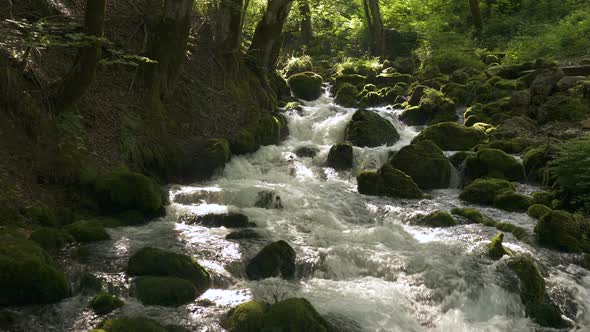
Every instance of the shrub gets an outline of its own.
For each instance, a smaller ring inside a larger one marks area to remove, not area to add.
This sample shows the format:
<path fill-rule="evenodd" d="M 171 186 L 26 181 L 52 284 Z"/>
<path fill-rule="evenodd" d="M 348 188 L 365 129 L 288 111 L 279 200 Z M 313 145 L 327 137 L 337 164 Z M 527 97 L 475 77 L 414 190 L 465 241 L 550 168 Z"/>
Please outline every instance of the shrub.
<path fill-rule="evenodd" d="M 590 211 L 590 136 L 586 136 L 581 138 L 575 139 L 565 142 L 560 145 L 557 157 L 551 164 L 551 169 L 556 176 L 557 183 L 565 194 L 567 203 L 573 207 L 582 208 L 586 211 Z"/>

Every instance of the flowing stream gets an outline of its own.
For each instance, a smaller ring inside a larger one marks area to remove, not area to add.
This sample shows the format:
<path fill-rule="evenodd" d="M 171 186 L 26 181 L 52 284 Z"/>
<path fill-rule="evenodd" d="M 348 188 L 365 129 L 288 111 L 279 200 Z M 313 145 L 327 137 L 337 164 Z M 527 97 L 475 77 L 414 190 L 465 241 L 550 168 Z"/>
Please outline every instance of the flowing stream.
<path fill-rule="evenodd" d="M 387 108 L 374 109 L 392 122 L 402 138 L 394 147 L 354 148 L 354 170 L 337 172 L 324 166 L 330 146 L 343 140 L 345 127 L 355 110 L 336 106 L 327 92 L 320 99 L 305 104 L 302 111 L 288 114 L 290 137 L 279 146 L 267 146 L 250 155 L 233 157 L 222 173 L 210 181 L 187 186 L 173 185 L 169 188 L 171 203 L 165 217 L 141 226 L 110 229 L 112 240 L 88 245 L 84 249 L 92 254 L 86 265 L 64 258 L 62 263 L 74 280 L 83 273 L 92 273 L 108 283 L 109 290 L 125 298 L 126 305 L 110 315 L 147 316 L 163 323 L 180 325 L 191 331 L 223 331 L 218 322 L 231 307 L 253 298 L 274 301 L 289 297 L 305 297 L 324 315 L 342 331 L 549 331 L 537 326 L 526 317 L 519 296 L 517 279 L 503 267 L 504 261 L 493 262 L 484 255 L 486 246 L 498 230 L 476 224 L 436 229 L 412 225 L 414 220 L 430 212 L 468 206 L 457 198 L 461 190 L 455 188 L 428 192 L 432 198 L 419 200 L 394 199 L 359 195 L 356 189 L 356 174 L 363 169 L 377 169 L 386 161 L 390 152 L 408 144 L 420 129 L 403 125 L 397 119 L 398 111 Z M 128 257 L 143 246 L 153 246 L 189 254 L 210 270 L 214 280 L 213 287 L 193 303 L 176 308 L 145 306 L 129 295 L 130 278 L 124 273 Z M 579 331 L 590 330 L 590 272 L 572 263 L 578 256 L 559 253 L 521 242 L 506 233 L 504 245 L 513 251 L 529 253 L 542 264 L 549 294 Z M 19 316 L 19 331 L 88 331 L 105 318 L 94 315 L 86 305 L 93 294 L 79 294 L 56 305 L 15 309 Z M 280 239 L 287 241 L 297 252 L 297 282 L 274 278 L 249 282 L 244 276 L 244 262 L 268 243 Z M 246 214 L 265 238 L 245 240 L 226 240 L 225 236 L 233 230 L 222 228 L 208 228 L 177 223 L 180 215 L 227 211 Z M 532 234 L 536 221 L 521 213 L 510 213 L 491 208 L 477 207 L 484 213 L 495 219 L 516 224 L 525 228 Z M 255 207 L 261 192 L 280 197 L 283 209 Z M 314 158 L 294 156 L 298 147 L 310 147 L 320 150 Z M 537 189 L 522 184 L 520 190 L 526 194 Z"/>

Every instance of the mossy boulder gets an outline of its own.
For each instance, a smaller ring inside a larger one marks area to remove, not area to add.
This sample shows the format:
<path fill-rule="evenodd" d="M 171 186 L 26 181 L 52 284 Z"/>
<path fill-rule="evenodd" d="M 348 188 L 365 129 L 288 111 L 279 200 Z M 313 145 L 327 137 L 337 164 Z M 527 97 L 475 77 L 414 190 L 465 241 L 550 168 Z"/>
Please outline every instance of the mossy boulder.
<path fill-rule="evenodd" d="M 315 309 L 308 301 L 302 298 L 291 298 L 271 305 L 261 301 L 250 301 L 242 304 L 230 310 L 228 316 L 222 324 L 229 332 L 247 332 L 270 331 L 286 331 L 293 332 L 297 331 L 322 332 L 330 332 L 335 330 Z"/>
<path fill-rule="evenodd" d="M 408 74 L 394 73 L 382 73 L 378 75 L 377 75 L 375 79 L 375 82 L 381 85 L 394 86 L 398 83 L 409 83 L 413 80 L 412 76 Z"/>
<path fill-rule="evenodd" d="M 535 204 L 531 206 L 528 208 L 527 213 L 531 218 L 537 219 L 540 219 L 548 213 L 552 211 L 552 209 L 544 205 L 540 204 Z"/>
<path fill-rule="evenodd" d="M 53 227 L 59 226 L 61 224 L 53 210 L 44 204 L 40 203 L 36 203 L 36 204 L 28 208 L 24 211 L 24 215 L 29 219 L 31 223 L 37 224 L 42 226 Z"/>
<path fill-rule="evenodd" d="M 353 149 L 352 144 L 348 143 L 342 143 L 332 146 L 329 152 L 327 159 L 326 165 L 333 168 L 337 170 L 345 170 L 353 168 Z"/>
<path fill-rule="evenodd" d="M 135 210 L 140 211 L 145 214 L 152 214 L 160 212 L 163 207 L 164 201 L 163 193 L 157 183 L 152 179 L 142 174 L 128 171 L 118 171 L 104 177 L 96 180 L 96 191 L 99 202 L 103 209 L 115 212 L 121 212 L 127 210 Z"/>
<path fill-rule="evenodd" d="M 399 134 L 392 124 L 387 120 L 381 117 L 378 113 L 366 110 L 357 110 L 354 114 L 351 120 L 348 124 L 345 130 L 345 140 L 351 142 L 354 146 L 363 147 L 375 147 L 385 145 L 390 146 L 396 143 L 400 138 Z"/>
<path fill-rule="evenodd" d="M 458 117 L 455 111 L 455 103 L 450 99 L 445 97 L 443 93 L 435 89 L 427 88 L 423 92 L 418 106 L 409 107 L 399 117 L 401 121 L 408 125 L 413 126 L 430 124 L 430 125 L 443 122 L 448 122 L 457 121 Z"/>
<path fill-rule="evenodd" d="M 502 241 L 503 243 L 504 233 L 500 233 L 498 234 L 492 238 L 491 242 L 488 246 L 488 256 L 493 260 L 498 260 L 502 258 L 505 254 L 510 254 L 503 246 Z"/>
<path fill-rule="evenodd" d="M 549 145 L 545 144 L 528 150 L 525 154 L 523 160 L 523 164 L 527 175 L 527 179 L 531 181 L 539 182 L 543 181 L 544 174 L 548 164 L 550 161 L 554 160 L 558 153 L 557 147 L 553 145 Z"/>
<path fill-rule="evenodd" d="M 543 216 L 539 221 L 535 227 L 535 233 L 538 235 L 540 244 L 559 250 L 569 252 L 581 252 L 590 253 L 590 221 L 582 219 L 580 216 L 573 215 L 565 211 L 557 210 L 553 210 Z"/>
<path fill-rule="evenodd" d="M 451 164 L 457 168 L 461 168 L 460 167 L 463 163 L 467 157 L 474 155 L 475 153 L 467 151 L 460 151 L 453 154 L 449 157 L 449 162 L 450 160 Z"/>
<path fill-rule="evenodd" d="M 453 122 L 444 122 L 429 127 L 423 130 L 419 135 L 414 138 L 413 142 L 416 142 L 424 140 L 432 140 L 440 149 L 448 151 L 462 151 L 471 149 L 482 142 L 486 137 L 485 133 L 477 129 L 463 126 Z"/>
<path fill-rule="evenodd" d="M 61 229 L 52 228 L 46 227 L 41 227 L 36 229 L 31 233 L 29 238 L 40 246 L 46 250 L 58 250 L 64 248 L 68 244 L 74 241 L 74 238 L 67 232 Z"/>
<path fill-rule="evenodd" d="M 485 177 L 491 177 L 504 179 L 512 181 L 522 181 L 524 178 L 524 169 L 522 165 L 517 159 L 498 149 L 484 148 L 479 150 L 476 155 L 468 157 L 465 161 L 465 167 L 464 169 L 466 178 L 470 180 Z"/>
<path fill-rule="evenodd" d="M 135 295 L 143 304 L 150 305 L 158 305 L 175 307 L 192 302 L 197 296 L 197 291 L 194 285 L 188 280 L 175 277 L 160 277 L 144 276 L 142 277 L 138 277 L 135 281 Z"/>
<path fill-rule="evenodd" d="M 342 86 L 346 83 L 353 85 L 360 89 L 365 85 L 367 81 L 367 77 L 359 74 L 349 74 L 343 73 L 334 77 L 334 79 L 336 91 Z"/>
<path fill-rule="evenodd" d="M 103 292 L 101 292 L 94 297 L 90 302 L 89 305 L 93 310 L 96 314 L 102 315 L 107 314 L 120 307 L 123 306 L 124 302 L 116 296 Z"/>
<path fill-rule="evenodd" d="M 199 295 L 208 289 L 211 283 L 211 279 L 208 271 L 188 256 L 171 252 L 156 248 L 147 247 L 138 251 L 129 259 L 127 271 L 130 275 L 141 276 L 165 276 L 182 278 L 188 280 L 193 283 L 197 290 Z"/>
<path fill-rule="evenodd" d="M 434 211 L 419 220 L 417 224 L 430 227 L 449 227 L 457 225 L 456 220 L 448 212 L 442 211 Z"/>
<path fill-rule="evenodd" d="M 358 104 L 357 97 L 359 94 L 359 89 L 354 85 L 349 83 L 345 83 L 340 86 L 336 92 L 335 98 L 335 102 L 339 105 L 346 107 L 353 107 Z"/>
<path fill-rule="evenodd" d="M 110 239 L 110 235 L 106 231 L 104 225 L 98 220 L 81 220 L 66 226 L 65 229 L 77 242 L 94 242 L 108 240 Z"/>
<path fill-rule="evenodd" d="M 357 177 L 358 189 L 359 193 L 367 195 L 386 196 L 398 198 L 408 198 L 412 199 L 417 198 L 422 198 L 424 195 L 412 178 L 403 172 L 395 168 L 390 165 L 386 164 L 378 171 L 364 171 Z"/>
<path fill-rule="evenodd" d="M 202 168 L 207 171 L 206 175 L 209 176 L 213 175 L 213 172 L 218 169 L 223 168 L 225 164 L 229 161 L 231 157 L 231 153 L 230 144 L 226 139 L 220 138 L 215 139 L 211 139 L 207 141 L 203 157 L 200 161 Z"/>
<path fill-rule="evenodd" d="M 532 195 L 533 201 L 537 204 L 541 204 L 550 207 L 553 209 L 557 208 L 555 203 L 557 199 L 557 192 L 553 191 L 537 191 L 539 192 L 534 192 Z"/>
<path fill-rule="evenodd" d="M 504 140 L 493 140 L 481 147 L 496 149 L 500 150 L 508 154 L 515 154 L 520 153 L 531 145 L 531 141 L 526 138 L 514 138 L 516 139 Z"/>
<path fill-rule="evenodd" d="M 447 188 L 450 182 L 451 166 L 448 159 L 435 143 L 428 140 L 423 140 L 411 144 L 400 149 L 394 156 L 390 162 L 393 167 L 398 169 L 409 175 L 418 186 L 423 189 Z"/>
<path fill-rule="evenodd" d="M 296 253 L 292 247 L 286 242 L 281 239 L 266 246 L 255 256 L 249 261 L 246 267 L 246 274 L 250 280 L 258 280 L 273 277 L 281 277 L 285 279 L 293 279 L 295 276 L 295 265 Z"/>
<path fill-rule="evenodd" d="M 496 196 L 500 193 L 507 190 L 515 191 L 516 187 L 511 183 L 505 180 L 492 178 L 487 178 L 483 179 L 478 179 L 464 188 L 463 192 L 459 195 L 461 199 L 472 203 L 486 205 L 493 205 Z"/>
<path fill-rule="evenodd" d="M 101 324 L 99 331 L 112 332 L 170 332 L 163 326 L 157 322 L 153 320 L 147 318 L 135 317 L 117 317 L 119 318 L 110 319 Z"/>
<path fill-rule="evenodd" d="M 322 93 L 322 77 L 312 72 L 304 72 L 302 73 L 295 74 L 288 78 L 287 82 L 293 94 L 296 98 L 301 99 L 308 101 L 313 101 L 320 97 Z"/>
<path fill-rule="evenodd" d="M 530 197 L 523 195 L 511 190 L 505 190 L 500 192 L 495 196 L 493 205 L 497 208 L 507 211 L 512 212 L 526 212 L 534 203 Z"/>
<path fill-rule="evenodd" d="M 495 227 L 496 221 L 489 217 L 483 214 L 477 210 L 472 208 L 455 208 L 451 210 L 452 215 L 453 214 L 461 217 L 472 223 L 476 223 L 481 224 L 485 226 Z"/>
<path fill-rule="evenodd" d="M 0 295 L 0 306 L 42 304 L 57 302 L 70 295 L 70 286 L 64 274 L 58 270 L 56 264 L 44 250 L 33 242 L 15 235 L 0 234 Z"/>

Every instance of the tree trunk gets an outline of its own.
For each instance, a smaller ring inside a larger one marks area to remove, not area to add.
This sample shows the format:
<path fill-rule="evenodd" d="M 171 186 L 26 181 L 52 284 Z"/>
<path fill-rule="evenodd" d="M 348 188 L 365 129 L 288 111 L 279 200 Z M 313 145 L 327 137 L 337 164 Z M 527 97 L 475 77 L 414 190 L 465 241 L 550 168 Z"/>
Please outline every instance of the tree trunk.
<path fill-rule="evenodd" d="M 230 54 L 239 52 L 241 43 L 243 11 L 245 10 L 243 0 L 224 0 L 220 2 L 219 15 L 217 19 L 217 30 L 216 37 L 218 38 L 219 48 L 222 54 Z"/>
<path fill-rule="evenodd" d="M 72 106 L 85 92 L 94 79 L 96 71 L 101 55 L 101 42 L 97 39 L 103 37 L 104 31 L 104 22 L 107 0 L 87 0 L 86 3 L 84 33 L 97 38 L 92 45 L 80 48 L 78 54 L 72 67 L 66 76 L 52 88 L 53 92 L 51 98 L 55 104 L 55 112 L 61 112 Z"/>
<path fill-rule="evenodd" d="M 469 2 L 471 14 L 473 21 L 474 27 L 478 35 L 482 33 L 483 27 L 483 22 L 481 13 L 479 0 L 469 0 Z"/>
<path fill-rule="evenodd" d="M 380 10 L 379 0 L 363 0 L 363 6 L 368 26 L 372 44 L 371 53 L 376 56 L 383 56 L 385 52 L 385 44 L 384 29 L 381 15 Z"/>
<path fill-rule="evenodd" d="M 300 28 L 302 44 L 309 45 L 313 37 L 313 33 L 311 17 L 311 12 L 308 0 L 302 0 L 302 3 L 299 8 L 300 12 L 302 18 L 300 24 Z"/>
<path fill-rule="evenodd" d="M 262 19 L 257 25 L 251 45 L 247 53 L 248 59 L 255 67 L 259 71 L 266 73 L 272 69 L 276 64 L 280 50 L 282 46 L 282 30 L 291 8 L 293 0 L 269 0 L 266 11 Z"/>

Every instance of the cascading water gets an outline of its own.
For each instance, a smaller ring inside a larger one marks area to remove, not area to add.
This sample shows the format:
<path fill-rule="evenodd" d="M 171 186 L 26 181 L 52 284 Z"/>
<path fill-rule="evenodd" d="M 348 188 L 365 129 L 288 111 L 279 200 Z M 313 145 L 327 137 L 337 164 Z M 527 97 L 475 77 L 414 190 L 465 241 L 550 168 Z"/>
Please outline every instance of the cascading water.
<path fill-rule="evenodd" d="M 221 331 L 220 320 L 231 307 L 255 297 L 269 301 L 290 297 L 305 297 L 342 331 L 536 331 L 543 330 L 525 317 L 515 278 L 499 268 L 503 261 L 494 262 L 482 255 L 482 250 L 498 230 L 477 224 L 463 225 L 441 229 L 412 225 L 418 217 L 433 211 L 466 206 L 458 197 L 460 191 L 454 188 L 429 192 L 431 198 L 419 200 L 392 199 L 359 195 L 356 189 L 356 174 L 362 169 L 376 169 L 386 162 L 390 152 L 408 144 L 420 129 L 405 126 L 397 120 L 397 111 L 387 108 L 374 109 L 382 116 L 390 120 L 400 134 L 401 140 L 393 147 L 354 148 L 354 170 L 337 172 L 323 166 L 331 145 L 343 141 L 345 127 L 355 110 L 338 107 L 327 93 L 318 100 L 304 104 L 301 111 L 288 114 L 290 137 L 279 146 L 267 146 L 250 155 L 234 157 L 222 173 L 211 181 L 190 186 L 170 186 L 171 204 L 165 217 L 143 226 L 111 229 L 112 240 L 90 245 L 87 249 L 94 254 L 89 264 L 66 262 L 71 276 L 87 271 L 108 282 L 109 290 L 125 298 L 127 304 L 112 315 L 147 316 L 166 324 L 180 325 L 191 331 Z M 145 306 L 129 295 L 129 281 L 124 271 L 129 255 L 144 246 L 154 246 L 189 254 L 210 270 L 214 279 L 213 287 L 193 303 L 177 308 Z M 528 253 L 543 265 L 549 295 L 581 331 L 590 327 L 590 272 L 570 263 L 576 257 L 525 244 L 507 233 L 503 244 L 513 251 Z M 88 331 L 105 317 L 96 317 L 86 305 L 91 295 L 80 294 L 55 305 L 17 310 L 22 318 L 19 324 L 21 331 Z M 265 244 L 278 239 L 289 241 L 297 253 L 297 282 L 274 278 L 258 281 L 246 281 L 243 262 L 257 253 Z M 179 216 L 228 211 L 246 214 L 265 238 L 235 241 L 224 239 L 231 230 L 223 228 L 207 228 L 176 223 Z M 517 224 L 532 233 L 535 221 L 524 214 L 504 212 L 493 208 L 477 207 L 494 219 Z M 308 147 L 320 150 L 315 157 L 296 157 L 294 151 L 301 147 Z M 278 195 L 283 209 L 271 204 L 255 204 L 263 196 L 275 201 Z M 536 188 L 522 185 L 520 191 L 529 192 Z"/>

